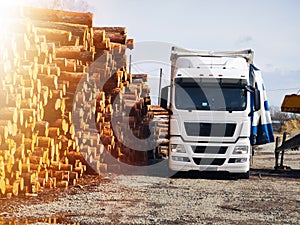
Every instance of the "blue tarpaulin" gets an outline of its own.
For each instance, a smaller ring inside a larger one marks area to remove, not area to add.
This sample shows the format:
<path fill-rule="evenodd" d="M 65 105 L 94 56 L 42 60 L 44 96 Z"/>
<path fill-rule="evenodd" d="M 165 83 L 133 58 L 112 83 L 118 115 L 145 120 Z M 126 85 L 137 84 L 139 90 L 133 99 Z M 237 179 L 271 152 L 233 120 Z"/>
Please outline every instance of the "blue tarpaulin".
<path fill-rule="evenodd" d="M 251 141 L 251 145 L 260 145 L 272 142 L 274 142 L 274 134 L 272 126 L 271 116 L 265 88 L 262 77 L 261 71 L 257 68 L 251 64 L 250 69 L 250 80 L 253 86 L 253 87 L 257 88 L 260 92 L 260 101 L 261 105 L 260 110 L 256 111 L 254 111 L 254 97 L 252 92 L 251 101 L 252 112 L 251 121 L 252 123 L 250 141 Z"/>

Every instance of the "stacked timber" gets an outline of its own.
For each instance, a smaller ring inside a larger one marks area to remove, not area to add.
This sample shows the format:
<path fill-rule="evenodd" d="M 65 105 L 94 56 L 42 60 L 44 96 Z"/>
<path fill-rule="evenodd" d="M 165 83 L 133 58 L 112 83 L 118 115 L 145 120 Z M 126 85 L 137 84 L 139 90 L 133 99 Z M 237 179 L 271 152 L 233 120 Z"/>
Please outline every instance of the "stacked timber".
<path fill-rule="evenodd" d="M 155 105 L 149 105 L 148 108 L 148 113 L 147 117 L 152 119 L 151 120 L 150 124 L 151 123 L 150 127 L 153 129 L 152 131 L 154 135 L 154 140 L 152 141 L 156 144 L 151 155 L 154 159 L 168 158 L 169 140 L 169 112 L 163 108 L 159 106 Z"/>
<path fill-rule="evenodd" d="M 118 96 L 114 98 L 114 109 L 115 111 L 113 121 L 114 133 L 116 137 L 116 148 L 113 155 L 119 159 L 119 160 L 128 164 L 139 165 L 147 164 L 147 150 L 149 147 L 148 136 L 150 135 L 148 124 L 143 122 L 146 118 L 148 105 L 151 103 L 149 95 L 150 91 L 149 87 L 146 85 L 147 79 L 147 74 L 132 74 L 130 78 L 130 82 Z"/>
<path fill-rule="evenodd" d="M 10 197 L 19 193 L 31 195 L 42 188 L 63 187 L 76 184 L 77 179 L 85 173 L 92 173 L 99 174 L 101 170 L 108 169 L 104 153 L 108 153 L 120 161 L 136 165 L 142 165 L 147 164 L 149 153 L 154 152 L 154 158 L 167 154 L 167 117 L 163 110 L 150 106 L 149 88 L 146 84 L 147 80 L 147 74 L 128 74 L 126 66 L 126 48 L 133 49 L 133 39 L 127 39 L 126 29 L 122 27 L 93 27 L 93 14 L 28 8 L 24 8 L 20 17 L 9 22 L 10 30 L 1 36 L 0 49 L 0 107 L 0 194 Z"/>
<path fill-rule="evenodd" d="M 126 72 L 126 48 L 133 48 L 133 39 L 126 39 L 126 28 L 93 28 L 93 15 L 89 13 L 80 13 L 29 8 L 24 8 L 18 17 L 8 22 L 10 29 L 2 33 L 0 39 L 0 143 L 0 194 L 9 197 L 21 194 L 32 195 L 42 188 L 63 187 L 76 184 L 77 179 L 83 175 L 85 171 L 92 173 L 99 173 L 100 169 L 106 167 L 101 156 L 105 150 L 119 158 L 121 154 L 120 144 L 113 129 L 112 117 L 122 115 L 122 111 L 126 107 L 126 99 L 119 97 L 126 93 L 126 88 L 137 95 L 133 115 L 140 116 L 148 110 L 136 85 L 129 86 L 132 81 L 132 75 Z M 147 93 L 147 88 L 143 87 L 142 92 Z M 135 124 L 140 119 L 131 119 Z"/>
<path fill-rule="evenodd" d="M 93 52 L 86 49 L 90 46 L 82 44 L 88 42 L 88 25 L 77 26 L 57 20 L 53 22 L 49 17 L 52 11 L 41 14 L 45 17 L 34 16 L 44 10 L 25 8 L 19 18 L 9 21 L 9 26 L 13 28 L 6 31 L 2 37 L 0 63 L 1 78 L 0 91 L 1 98 L 0 131 L 1 140 L 0 151 L 0 184 L 1 194 L 10 197 L 23 193 L 29 195 L 33 194 L 43 187 L 65 187 L 76 184 L 77 179 L 82 176 L 86 168 L 84 159 L 74 157 L 79 151 L 78 141 L 75 136 L 75 131 L 72 122 L 72 113 L 68 107 L 71 97 L 67 93 L 74 92 L 74 88 L 84 74 L 84 69 L 93 59 Z M 72 38 L 72 33 L 76 34 L 76 39 Z M 74 70 L 70 72 L 71 64 Z M 35 13 L 28 13 L 33 9 Z"/>

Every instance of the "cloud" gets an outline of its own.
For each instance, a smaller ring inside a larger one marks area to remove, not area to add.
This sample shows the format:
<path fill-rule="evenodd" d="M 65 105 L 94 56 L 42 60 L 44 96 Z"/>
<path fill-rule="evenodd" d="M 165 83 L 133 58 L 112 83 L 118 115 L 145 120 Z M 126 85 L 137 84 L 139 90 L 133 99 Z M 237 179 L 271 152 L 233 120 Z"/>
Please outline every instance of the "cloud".
<path fill-rule="evenodd" d="M 265 72 L 274 72 L 276 69 L 274 65 L 270 63 L 267 64 L 263 65 L 262 65 L 260 69 L 264 71 Z"/>
<path fill-rule="evenodd" d="M 254 39 L 252 36 L 248 35 L 244 36 L 241 36 L 237 39 L 236 44 L 238 46 L 248 46 L 253 45 Z"/>
<path fill-rule="evenodd" d="M 285 95 L 290 94 L 295 94 L 299 91 L 300 87 L 299 75 L 300 71 L 287 71 L 283 72 L 282 70 L 276 70 L 269 72 L 264 72 L 263 70 L 263 77 L 270 105 L 279 106 L 281 106 L 281 104 Z"/>
<path fill-rule="evenodd" d="M 262 64 L 257 67 L 265 73 L 272 73 L 277 75 L 278 76 L 286 76 L 288 74 L 292 74 L 292 76 L 296 78 L 295 75 L 296 73 L 298 77 L 298 75 L 300 71 L 292 68 L 284 67 L 278 67 L 277 65 L 270 63 L 266 63 L 268 64 Z M 296 83 L 296 80 L 295 81 Z"/>

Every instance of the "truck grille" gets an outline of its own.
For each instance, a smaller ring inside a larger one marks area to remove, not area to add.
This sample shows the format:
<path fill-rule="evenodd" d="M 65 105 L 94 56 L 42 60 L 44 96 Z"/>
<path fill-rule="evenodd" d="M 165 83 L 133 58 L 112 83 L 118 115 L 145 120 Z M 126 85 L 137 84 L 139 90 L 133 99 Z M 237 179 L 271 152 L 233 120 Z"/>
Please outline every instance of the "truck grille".
<path fill-rule="evenodd" d="M 194 153 L 198 153 L 199 155 L 199 153 L 204 154 L 202 153 L 209 154 L 225 154 L 227 150 L 227 147 L 213 146 L 192 146 L 192 149 Z"/>
<path fill-rule="evenodd" d="M 215 137 L 232 137 L 234 134 L 236 126 L 236 124 L 228 123 L 196 123 L 186 122 L 184 123 L 186 132 L 188 136 L 199 136 L 206 137 L 210 136 Z"/>
<path fill-rule="evenodd" d="M 194 160 L 195 164 L 200 165 L 212 165 L 219 166 L 223 165 L 226 159 L 224 158 L 193 158 L 193 162 Z"/>

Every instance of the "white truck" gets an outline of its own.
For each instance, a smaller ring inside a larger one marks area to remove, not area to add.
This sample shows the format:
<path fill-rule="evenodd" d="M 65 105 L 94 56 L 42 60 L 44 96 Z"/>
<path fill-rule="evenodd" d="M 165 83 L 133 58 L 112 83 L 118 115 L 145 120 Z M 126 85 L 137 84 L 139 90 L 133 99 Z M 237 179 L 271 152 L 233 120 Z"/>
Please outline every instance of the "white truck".
<path fill-rule="evenodd" d="M 257 70 L 253 65 L 253 50 L 248 50 L 229 52 L 193 51 L 173 47 L 171 54 L 171 85 L 161 90 L 161 106 L 169 110 L 170 116 L 169 135 L 170 139 L 169 150 L 169 169 L 176 171 L 188 171 L 192 170 L 203 171 L 225 171 L 236 174 L 243 178 L 249 178 L 251 143 L 255 145 L 257 136 L 264 136 L 265 142 L 272 142 L 272 130 L 260 132 L 256 128 L 269 128 L 270 118 L 265 109 L 264 87 L 259 88 L 253 71 Z"/>

